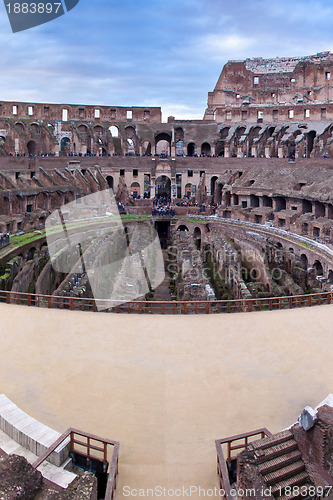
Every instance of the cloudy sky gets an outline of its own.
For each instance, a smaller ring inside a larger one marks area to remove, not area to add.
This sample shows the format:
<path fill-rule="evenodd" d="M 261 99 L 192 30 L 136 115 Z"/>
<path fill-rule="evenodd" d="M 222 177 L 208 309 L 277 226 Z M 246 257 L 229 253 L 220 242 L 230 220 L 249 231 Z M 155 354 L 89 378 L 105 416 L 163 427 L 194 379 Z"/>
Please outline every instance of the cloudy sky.
<path fill-rule="evenodd" d="M 207 100 L 207 92 L 213 90 L 224 63 L 230 59 L 243 59 L 250 57 L 301 56 L 329 50 L 333 51 L 333 8 L 331 0 L 279 0 L 275 3 L 264 0 L 238 0 L 234 2 L 222 0 L 80 0 L 79 4 L 64 16 L 36 28 L 13 34 L 2 1 L 0 7 L 1 73 L 1 100 L 135 106 L 162 106 L 164 121 L 170 115 L 185 119 L 202 118 Z"/>

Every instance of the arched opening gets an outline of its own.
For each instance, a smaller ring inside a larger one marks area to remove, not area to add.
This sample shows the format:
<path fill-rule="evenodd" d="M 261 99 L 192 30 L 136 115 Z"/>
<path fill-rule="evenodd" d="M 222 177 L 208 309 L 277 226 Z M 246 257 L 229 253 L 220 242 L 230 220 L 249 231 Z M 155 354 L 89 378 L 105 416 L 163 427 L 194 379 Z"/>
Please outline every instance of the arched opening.
<path fill-rule="evenodd" d="M 30 248 L 27 255 L 27 259 L 28 261 L 33 259 L 33 257 L 36 251 L 37 251 L 35 247 L 31 247 L 33 248 Z"/>
<path fill-rule="evenodd" d="M 263 197 L 263 205 L 264 207 L 268 207 L 272 208 L 273 206 L 273 202 L 272 198 L 269 197 L 265 195 Z"/>
<path fill-rule="evenodd" d="M 302 201 L 302 213 L 312 213 L 312 202 L 308 200 L 304 199 Z"/>
<path fill-rule="evenodd" d="M 128 138 L 127 141 L 127 154 L 131 156 L 135 155 L 135 144 L 133 140 L 134 139 Z"/>
<path fill-rule="evenodd" d="M 215 185 L 218 178 L 217 176 L 213 176 L 211 179 L 211 196 L 214 196 L 215 192 Z"/>
<path fill-rule="evenodd" d="M 211 145 L 208 143 L 206 142 L 201 145 L 201 155 L 205 157 L 210 156 L 211 156 Z"/>
<path fill-rule="evenodd" d="M 232 203 L 234 206 L 238 206 L 239 204 L 239 196 L 237 194 L 233 194 L 232 197 Z"/>
<path fill-rule="evenodd" d="M 277 212 L 278 211 L 285 210 L 286 208 L 286 199 L 283 197 L 279 197 L 281 196 L 274 198 L 275 202 L 275 207 Z"/>
<path fill-rule="evenodd" d="M 61 154 L 66 155 L 70 153 L 70 145 L 71 143 L 69 138 L 68 137 L 64 137 L 61 139 L 60 146 L 60 153 L 63 153 Z"/>
<path fill-rule="evenodd" d="M 214 199 L 215 203 L 216 203 L 220 205 L 222 201 L 222 194 L 223 186 L 225 186 L 221 183 L 218 183 L 215 193 Z"/>
<path fill-rule="evenodd" d="M 224 157 L 225 155 L 225 148 L 226 140 L 229 134 L 230 127 L 225 127 L 221 129 L 219 133 L 220 139 L 216 144 L 216 155 L 219 157 Z"/>
<path fill-rule="evenodd" d="M 201 248 L 201 231 L 199 227 L 195 227 L 193 234 L 194 242 L 197 249 L 200 250 Z"/>
<path fill-rule="evenodd" d="M 106 180 L 108 184 L 108 187 L 111 189 L 113 189 L 114 185 L 114 181 L 113 177 L 109 175 L 109 176 L 106 177 Z"/>
<path fill-rule="evenodd" d="M 316 138 L 316 131 L 311 131 L 306 134 L 306 157 L 310 157 L 312 151 L 313 151 L 315 136 Z"/>
<path fill-rule="evenodd" d="M 78 126 L 78 130 L 82 143 L 86 146 L 87 150 L 86 148 L 87 155 L 91 153 L 91 146 L 89 138 L 90 138 L 90 135 L 88 127 L 84 124 L 80 124 L 82 125 Z"/>
<path fill-rule="evenodd" d="M 227 137 L 229 133 L 230 127 L 225 127 L 220 130 L 220 138 L 221 140 L 225 140 Z"/>
<path fill-rule="evenodd" d="M 171 198 L 171 182 L 170 178 L 165 175 L 161 175 L 156 179 L 155 188 L 156 197 L 159 198 L 163 198 L 167 200 Z"/>
<path fill-rule="evenodd" d="M 118 138 L 119 136 L 119 130 L 117 126 L 113 125 L 109 127 L 109 131 L 112 137 L 114 138 Z"/>
<path fill-rule="evenodd" d="M 318 260 L 316 260 L 313 265 L 314 270 L 315 268 L 316 276 L 322 276 L 323 274 L 323 268 L 321 262 Z"/>
<path fill-rule="evenodd" d="M 191 193 L 192 185 L 191 183 L 187 183 L 185 186 L 185 195 L 189 200 L 191 197 Z"/>
<path fill-rule="evenodd" d="M 177 231 L 189 231 L 188 227 L 185 225 L 179 225 L 177 229 Z"/>
<path fill-rule="evenodd" d="M 251 193 L 250 198 L 250 206 L 255 208 L 259 207 L 259 197 L 255 195 L 252 195 Z"/>
<path fill-rule="evenodd" d="M 303 268 L 307 270 L 308 268 L 308 259 L 306 255 L 305 254 L 301 254 L 301 264 Z"/>
<path fill-rule="evenodd" d="M 27 143 L 27 148 L 29 156 L 34 156 L 36 155 L 37 147 L 36 142 L 32 140 Z"/>
<path fill-rule="evenodd" d="M 127 126 L 125 130 L 126 135 L 127 149 L 127 154 L 130 155 L 135 155 L 136 151 L 136 135 L 134 127 L 130 126 Z"/>
<path fill-rule="evenodd" d="M 148 141 L 144 141 L 142 145 L 142 155 L 145 156 L 151 156 L 151 143 Z"/>
<path fill-rule="evenodd" d="M 137 182 L 133 182 L 130 189 L 131 195 L 134 198 L 140 198 L 140 184 Z"/>
<path fill-rule="evenodd" d="M 197 155 L 197 148 L 195 143 L 192 142 L 188 144 L 187 149 L 187 156 L 192 157 Z"/>
<path fill-rule="evenodd" d="M 161 156 L 164 157 L 170 156 L 171 152 L 171 137 L 169 134 L 165 133 L 159 133 L 155 138 L 155 148 L 156 154 Z"/>
<path fill-rule="evenodd" d="M 315 215 L 319 217 L 325 217 L 325 205 L 322 203 L 318 201 L 316 201 L 315 204 Z"/>

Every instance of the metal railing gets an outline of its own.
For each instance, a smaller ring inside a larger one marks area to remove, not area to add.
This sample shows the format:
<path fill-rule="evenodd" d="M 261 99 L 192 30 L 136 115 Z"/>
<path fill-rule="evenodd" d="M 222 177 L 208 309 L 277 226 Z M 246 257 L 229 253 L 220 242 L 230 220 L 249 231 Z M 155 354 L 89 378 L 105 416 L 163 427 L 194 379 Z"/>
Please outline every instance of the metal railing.
<path fill-rule="evenodd" d="M 207 301 L 195 301 L 191 302 L 185 301 L 133 301 L 120 304 L 116 301 L 106 299 L 80 298 L 26 293 L 0 290 L 0 302 L 4 302 L 8 304 L 14 304 L 50 308 L 67 309 L 81 311 L 99 311 L 132 314 L 169 314 L 178 315 L 185 314 L 210 314 L 261 311 L 267 311 L 308 307 L 319 305 L 330 304 L 333 302 L 333 292 L 324 292 L 312 294 L 277 297 Z"/>
<path fill-rule="evenodd" d="M 231 464 L 231 460 L 237 457 L 239 452 L 245 450 L 250 442 L 249 438 L 257 438 L 250 441 L 252 441 L 273 435 L 272 433 L 265 428 L 261 428 L 254 431 L 229 437 L 221 439 L 215 441 L 217 453 L 217 472 L 219 479 L 221 497 L 227 500 L 232 500 L 236 497 L 231 492 L 231 488 L 227 464 Z M 222 445 L 227 445 L 227 460 L 225 460 Z M 232 452 L 236 450 L 238 451 L 237 456 L 233 456 Z M 231 443 L 242 441 L 241 443 L 234 445 Z"/>
<path fill-rule="evenodd" d="M 105 500 L 113 500 L 115 494 L 119 455 L 119 442 L 109 440 L 73 428 L 69 428 L 31 465 L 36 469 L 48 458 L 51 453 L 69 437 L 70 439 L 70 449 L 71 453 L 77 453 L 86 458 L 88 464 L 90 460 L 96 460 L 102 463 L 105 468 L 107 466 L 108 450 L 108 444 L 114 448 L 108 470 L 108 477 L 105 496 Z M 93 455 L 96 451 L 101 456 Z M 77 437 L 87 439 L 83 441 Z M 99 446 L 95 443 L 101 443 L 102 446 Z"/>

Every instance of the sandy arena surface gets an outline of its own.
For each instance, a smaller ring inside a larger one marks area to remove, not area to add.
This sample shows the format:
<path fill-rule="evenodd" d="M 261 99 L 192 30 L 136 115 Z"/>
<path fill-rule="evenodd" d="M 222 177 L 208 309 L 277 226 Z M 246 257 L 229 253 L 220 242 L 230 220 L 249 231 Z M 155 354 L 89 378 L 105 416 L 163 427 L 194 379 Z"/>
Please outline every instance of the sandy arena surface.
<path fill-rule="evenodd" d="M 299 310 L 200 316 L 142 316 L 48 310 L 1 304 L 1 330 L 0 390 L 25 411 L 40 421 L 61 432 L 70 426 L 120 441 L 120 462 L 117 499 L 128 497 L 125 487 L 139 489 L 160 486 L 172 489 L 194 486 L 217 488 L 215 439 L 263 427 L 275 432 L 294 422 L 305 405 L 317 405 L 328 393 L 333 392 L 333 306 L 322 306 Z M 195 492 L 190 498 L 200 498 Z M 172 498 L 172 492 L 164 497 Z"/>

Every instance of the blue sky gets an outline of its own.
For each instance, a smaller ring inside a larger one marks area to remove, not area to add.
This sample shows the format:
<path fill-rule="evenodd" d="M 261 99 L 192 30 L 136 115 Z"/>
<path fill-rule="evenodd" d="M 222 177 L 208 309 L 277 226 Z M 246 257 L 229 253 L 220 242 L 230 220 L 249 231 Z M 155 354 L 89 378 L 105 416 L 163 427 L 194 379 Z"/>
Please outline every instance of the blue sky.
<path fill-rule="evenodd" d="M 229 60 L 250 57 L 302 56 L 333 49 L 333 6 L 330 0 L 281 0 L 272 3 L 265 0 L 239 0 L 233 3 L 220 0 L 80 0 L 79 4 L 64 16 L 39 27 L 13 34 L 3 4 L 0 5 L 0 33 L 2 70 L 0 74 L 1 100 L 117 105 L 121 106 L 162 106 L 164 121 L 170 114 L 183 119 L 202 118 L 206 104 L 208 91 L 212 91 L 224 64 Z"/>

